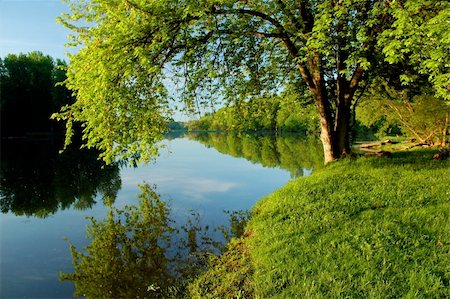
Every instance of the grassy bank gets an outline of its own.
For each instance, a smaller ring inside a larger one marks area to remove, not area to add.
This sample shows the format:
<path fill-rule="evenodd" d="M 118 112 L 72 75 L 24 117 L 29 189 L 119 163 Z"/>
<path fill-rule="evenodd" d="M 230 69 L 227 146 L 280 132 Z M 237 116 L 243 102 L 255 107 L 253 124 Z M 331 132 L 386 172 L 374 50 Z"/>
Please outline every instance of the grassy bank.
<path fill-rule="evenodd" d="M 432 151 L 413 151 L 394 154 L 392 158 L 366 158 L 337 162 L 315 173 L 310 177 L 297 179 L 260 201 L 254 208 L 254 214 L 247 228 L 247 237 L 237 246 L 230 245 L 227 255 L 212 262 L 212 269 L 198 279 L 191 289 L 193 297 L 233 298 L 239 297 L 282 298 L 377 298 L 418 297 L 445 298 L 450 296 L 450 161 L 431 160 Z M 231 282 L 226 277 L 233 277 Z"/>

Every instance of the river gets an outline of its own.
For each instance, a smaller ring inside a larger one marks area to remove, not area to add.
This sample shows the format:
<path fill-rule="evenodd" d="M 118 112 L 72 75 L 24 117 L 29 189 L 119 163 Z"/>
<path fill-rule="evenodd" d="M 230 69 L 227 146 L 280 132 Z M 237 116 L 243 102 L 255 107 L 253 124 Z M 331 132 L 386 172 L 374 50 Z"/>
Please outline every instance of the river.
<path fill-rule="evenodd" d="M 104 166 L 91 152 L 72 149 L 59 156 L 50 142 L 34 141 L 14 141 L 2 142 L 1 181 L 0 191 L 1 199 L 1 298 L 71 298 L 74 291 L 74 285 L 69 282 L 61 283 L 58 278 L 58 272 L 74 272 L 67 239 L 79 249 L 89 243 L 86 234 L 87 217 L 104 218 L 108 209 L 103 202 L 106 197 L 117 207 L 136 204 L 139 184 L 148 183 L 154 185 L 161 198 L 168 202 L 171 210 L 171 219 L 182 224 L 193 211 L 199 214 L 202 225 L 214 227 L 226 224 L 228 216 L 223 210 L 248 210 L 258 200 L 286 183 L 294 177 L 310 174 L 313 168 L 322 164 L 321 150 L 317 143 L 295 137 L 282 137 L 245 135 L 240 136 L 221 133 L 209 134 L 192 134 L 169 137 L 163 141 L 165 147 L 156 161 L 136 168 L 117 165 Z"/>

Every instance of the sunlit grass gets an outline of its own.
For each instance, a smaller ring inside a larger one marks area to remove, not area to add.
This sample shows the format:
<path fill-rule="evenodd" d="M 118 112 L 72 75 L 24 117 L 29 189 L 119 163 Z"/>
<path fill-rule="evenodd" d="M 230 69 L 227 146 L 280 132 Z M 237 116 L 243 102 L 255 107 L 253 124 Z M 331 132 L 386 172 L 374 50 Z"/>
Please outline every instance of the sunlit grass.
<path fill-rule="evenodd" d="M 229 255 L 234 257 L 242 255 L 242 262 L 227 263 L 224 259 L 212 263 L 212 269 L 198 280 L 194 292 L 206 294 L 214 294 L 221 298 L 253 297 L 262 298 L 445 298 L 450 296 L 450 161 L 432 160 L 433 151 L 412 151 L 393 154 L 393 158 L 364 158 L 337 162 L 315 172 L 312 176 L 297 179 L 262 200 L 254 207 L 252 218 L 246 229 L 248 237 L 243 240 L 248 254 L 244 255 L 231 245 Z M 236 287 L 243 284 L 247 286 L 243 297 Z M 239 273 L 247 275 L 240 281 L 235 278 Z M 225 280 L 233 272 L 233 281 Z M 234 282 L 234 288 L 224 286 Z M 254 270 L 247 269 L 250 263 Z M 247 276 L 251 274 L 251 285 Z M 208 291 L 201 286 L 208 286 Z"/>
<path fill-rule="evenodd" d="M 254 237 L 249 239 L 255 268 L 254 280 L 256 293 L 263 297 L 331 297 L 374 298 L 401 297 L 437 297 L 450 296 L 450 162 L 430 160 L 432 155 L 428 150 L 394 154 L 394 158 L 362 158 L 355 161 L 342 161 L 329 166 L 309 177 L 296 180 L 261 201 L 254 209 L 255 214 L 249 226 L 254 232 Z"/>

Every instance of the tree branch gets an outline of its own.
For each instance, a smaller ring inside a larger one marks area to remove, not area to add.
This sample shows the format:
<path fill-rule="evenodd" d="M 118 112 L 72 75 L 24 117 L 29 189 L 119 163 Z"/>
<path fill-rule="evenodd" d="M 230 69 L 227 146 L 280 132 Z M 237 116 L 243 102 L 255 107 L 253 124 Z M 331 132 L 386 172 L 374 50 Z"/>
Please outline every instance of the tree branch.
<path fill-rule="evenodd" d="M 268 38 L 283 38 L 284 36 L 282 34 L 278 33 L 269 33 L 257 31 L 249 31 L 242 34 L 247 35 L 251 35 L 259 37 Z"/>
<path fill-rule="evenodd" d="M 402 112 L 394 105 L 388 102 L 386 102 L 385 105 L 387 105 L 390 109 L 396 113 L 400 122 L 408 129 L 419 139 L 421 143 L 425 143 L 425 142 L 427 138 L 423 139 L 419 134 L 408 122 L 403 116 Z M 434 133 L 433 131 L 432 135 Z"/>
<path fill-rule="evenodd" d="M 306 41 L 306 38 L 303 33 L 304 28 L 305 28 L 303 24 L 301 24 L 297 18 L 293 15 L 291 11 L 287 9 L 286 4 L 281 0 L 277 0 L 276 2 L 283 12 L 288 17 L 290 22 L 292 22 L 296 30 L 297 30 L 302 33 L 301 36 L 304 41 Z"/>
<path fill-rule="evenodd" d="M 314 26 L 314 19 L 312 15 L 311 10 L 307 8 L 305 2 L 301 1 L 299 5 L 300 5 L 300 9 L 302 18 L 304 25 L 303 31 L 305 34 L 312 31 L 312 30 Z"/>
<path fill-rule="evenodd" d="M 271 33 L 267 35 L 262 34 L 261 37 L 276 37 L 281 39 L 284 43 L 290 55 L 297 65 L 303 78 L 311 89 L 314 89 L 315 87 L 314 81 L 310 71 L 304 64 L 297 61 L 298 55 L 299 50 L 295 44 L 291 39 L 289 34 L 280 22 L 274 18 L 264 13 L 257 11 L 246 9 L 216 9 L 214 6 L 211 12 L 214 14 L 227 14 L 248 15 L 258 17 L 268 22 L 278 29 L 279 33 Z"/>
<path fill-rule="evenodd" d="M 349 94 L 353 96 L 354 92 L 355 93 L 359 83 L 362 79 L 363 75 L 364 75 L 365 71 L 361 66 L 362 65 L 358 64 L 355 70 L 349 83 Z"/>
<path fill-rule="evenodd" d="M 214 14 L 228 14 L 249 15 L 257 17 L 258 17 L 270 23 L 277 28 L 280 32 L 281 33 L 286 33 L 285 29 L 279 21 L 268 15 L 264 13 L 257 11 L 246 9 L 216 9 L 214 6 L 211 11 Z"/>
<path fill-rule="evenodd" d="M 228 14 L 249 15 L 258 17 L 268 22 L 278 29 L 279 33 L 271 33 L 269 37 L 277 37 L 282 39 L 287 47 L 290 54 L 296 59 L 298 52 L 297 48 L 290 38 L 289 34 L 280 22 L 274 18 L 264 13 L 258 11 L 246 9 L 217 9 L 213 7 L 212 13 L 219 14 Z"/>

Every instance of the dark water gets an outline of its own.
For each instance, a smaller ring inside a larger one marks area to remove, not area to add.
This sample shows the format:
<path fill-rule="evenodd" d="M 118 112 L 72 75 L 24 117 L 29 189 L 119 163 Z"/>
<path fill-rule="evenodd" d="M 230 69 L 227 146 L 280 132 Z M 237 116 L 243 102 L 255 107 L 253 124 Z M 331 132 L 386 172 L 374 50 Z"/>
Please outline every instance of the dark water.
<path fill-rule="evenodd" d="M 222 134 L 192 134 L 178 138 L 170 138 L 164 141 L 167 146 L 155 163 L 134 168 L 115 165 L 106 166 L 97 160 L 95 153 L 71 149 L 60 156 L 50 142 L 10 141 L 2 142 L 1 163 L 1 211 L 1 298 L 71 298 L 74 291 L 73 283 L 61 283 L 58 279 L 58 272 L 73 272 L 66 236 L 78 249 L 88 244 L 85 230 L 88 222 L 84 217 L 104 218 L 107 212 L 104 200 L 113 201 L 116 208 L 137 203 L 138 185 L 146 182 L 155 185 L 161 197 L 169 202 L 173 220 L 183 222 L 193 209 L 199 213 L 202 223 L 214 227 L 225 224 L 228 217 L 223 210 L 248 210 L 257 200 L 283 185 L 293 177 L 309 174 L 314 167 L 321 164 L 320 146 L 297 137 L 241 136 Z"/>

